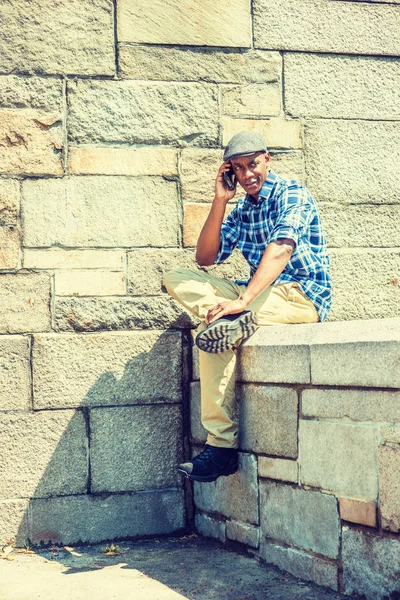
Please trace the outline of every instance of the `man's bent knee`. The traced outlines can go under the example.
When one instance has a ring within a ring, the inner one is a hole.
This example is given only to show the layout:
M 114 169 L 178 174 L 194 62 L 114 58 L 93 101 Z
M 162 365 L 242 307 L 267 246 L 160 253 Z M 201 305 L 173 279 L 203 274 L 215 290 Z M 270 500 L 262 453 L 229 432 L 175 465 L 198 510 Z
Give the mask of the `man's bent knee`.
M 184 280 L 189 279 L 192 272 L 190 269 L 184 268 L 177 268 L 169 271 L 164 274 L 163 279 L 163 285 L 170 294 L 172 289 L 173 290 L 175 286 Z

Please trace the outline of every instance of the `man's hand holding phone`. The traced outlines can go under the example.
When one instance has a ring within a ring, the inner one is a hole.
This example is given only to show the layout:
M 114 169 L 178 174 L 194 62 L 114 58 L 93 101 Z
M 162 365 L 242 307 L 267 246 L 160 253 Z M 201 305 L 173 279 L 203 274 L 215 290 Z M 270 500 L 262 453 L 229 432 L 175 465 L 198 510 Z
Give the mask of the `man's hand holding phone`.
M 236 193 L 236 188 L 237 182 L 230 162 L 224 162 L 219 169 L 215 184 L 215 198 L 222 201 L 226 203 L 234 197 Z

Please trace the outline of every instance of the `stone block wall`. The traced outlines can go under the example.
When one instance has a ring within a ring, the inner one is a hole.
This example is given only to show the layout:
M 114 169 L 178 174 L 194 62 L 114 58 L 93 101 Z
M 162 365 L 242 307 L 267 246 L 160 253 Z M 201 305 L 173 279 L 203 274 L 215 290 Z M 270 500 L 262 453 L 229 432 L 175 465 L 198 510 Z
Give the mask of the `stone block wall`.
M 194 483 L 195 522 L 198 533 L 221 540 L 238 542 L 263 560 L 299 577 L 347 594 L 372 600 L 396 599 L 400 591 L 400 372 L 400 318 L 377 321 L 360 321 L 311 325 L 279 326 L 259 329 L 238 351 L 238 382 L 237 386 L 240 454 L 239 470 L 235 475 L 209 483 Z M 196 454 L 207 437 L 199 418 L 199 392 L 197 352 L 194 348 L 195 373 L 191 388 L 191 430 L 192 452 Z

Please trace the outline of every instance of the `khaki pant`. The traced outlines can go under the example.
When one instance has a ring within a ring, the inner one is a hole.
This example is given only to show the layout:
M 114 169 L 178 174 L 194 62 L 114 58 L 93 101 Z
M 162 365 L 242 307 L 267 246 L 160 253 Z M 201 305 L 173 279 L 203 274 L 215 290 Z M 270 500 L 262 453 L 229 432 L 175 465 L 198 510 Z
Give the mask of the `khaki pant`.
M 236 408 L 235 387 L 236 363 L 236 351 L 232 350 L 216 354 L 207 353 L 199 350 L 201 397 L 201 414 L 202 424 L 208 432 L 207 443 L 213 446 L 236 448 L 238 444 L 238 424 L 234 417 Z M 238 285 L 233 281 L 215 277 L 205 273 L 183 268 L 179 268 L 167 273 L 164 278 L 164 284 L 171 296 L 192 313 L 204 321 L 198 329 L 203 330 L 207 326 L 205 320 L 208 310 L 222 301 L 237 299 L 247 286 Z M 300 289 L 297 283 L 285 283 L 279 285 L 271 286 L 259 295 L 247 308 L 257 314 L 257 319 L 260 326 L 283 324 L 314 323 L 320 319 L 313 304 Z

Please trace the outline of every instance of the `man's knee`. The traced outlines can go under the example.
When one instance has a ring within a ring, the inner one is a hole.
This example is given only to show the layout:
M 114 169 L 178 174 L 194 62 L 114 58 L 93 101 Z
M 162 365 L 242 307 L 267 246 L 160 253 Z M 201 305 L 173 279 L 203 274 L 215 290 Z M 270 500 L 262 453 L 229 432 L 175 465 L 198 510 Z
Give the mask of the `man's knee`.
M 169 293 L 173 290 L 176 285 L 185 280 L 189 278 L 192 272 L 190 269 L 182 268 L 177 268 L 169 271 L 164 274 L 163 279 L 163 285 Z

